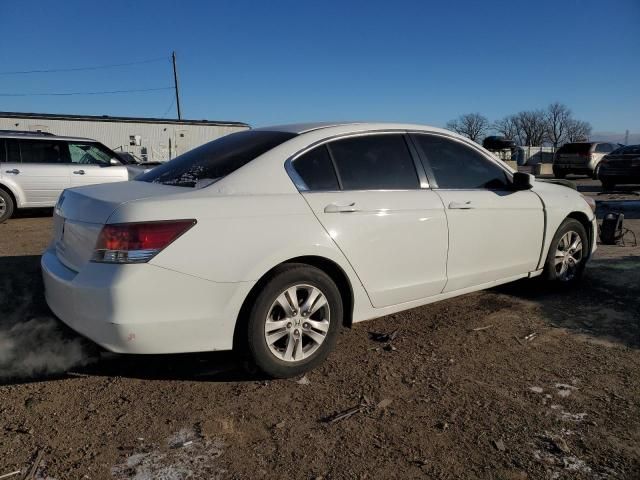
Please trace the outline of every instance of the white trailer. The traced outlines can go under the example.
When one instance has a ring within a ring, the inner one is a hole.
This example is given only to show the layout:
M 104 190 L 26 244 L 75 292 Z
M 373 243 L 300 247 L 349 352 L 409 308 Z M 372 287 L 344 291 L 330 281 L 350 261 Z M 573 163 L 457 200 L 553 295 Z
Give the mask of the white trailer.
M 114 150 L 132 153 L 144 161 L 165 161 L 212 140 L 234 132 L 249 129 L 249 125 L 241 122 L 200 120 L 176 120 L 168 119 L 59 114 L 24 113 L 16 112 L 0 112 L 0 130 L 20 130 L 37 132 L 41 131 L 63 136 L 85 137 L 97 140 Z

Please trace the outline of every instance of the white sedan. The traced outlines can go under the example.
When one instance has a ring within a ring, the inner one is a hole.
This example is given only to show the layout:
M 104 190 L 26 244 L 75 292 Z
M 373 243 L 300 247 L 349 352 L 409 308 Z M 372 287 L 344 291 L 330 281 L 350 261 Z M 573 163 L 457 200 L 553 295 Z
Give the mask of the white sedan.
M 418 125 L 379 123 L 341 123 L 279 126 L 234 133 L 192 150 L 130 182 L 66 189 L 55 209 L 53 242 L 42 258 L 46 299 L 53 312 L 73 329 L 113 352 L 149 354 L 237 349 L 250 356 L 261 370 L 275 378 L 295 375 L 315 367 L 329 355 L 340 327 L 519 279 L 541 275 L 558 288 L 577 282 L 596 246 L 595 206 L 571 188 L 535 180 L 531 175 L 515 173 L 477 144 L 446 130 Z

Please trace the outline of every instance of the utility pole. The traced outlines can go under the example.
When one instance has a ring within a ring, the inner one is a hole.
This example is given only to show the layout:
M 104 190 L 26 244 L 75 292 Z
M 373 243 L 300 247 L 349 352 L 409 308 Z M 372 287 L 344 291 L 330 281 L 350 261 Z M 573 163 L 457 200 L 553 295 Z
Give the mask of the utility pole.
M 177 114 L 179 120 L 182 119 L 180 103 L 179 92 L 178 81 L 178 77 L 176 63 L 176 54 L 174 50 L 172 53 L 172 59 L 174 79 L 175 94 L 176 98 Z
M 628 145 L 629 134 L 629 130 L 627 129 L 625 133 L 625 145 Z

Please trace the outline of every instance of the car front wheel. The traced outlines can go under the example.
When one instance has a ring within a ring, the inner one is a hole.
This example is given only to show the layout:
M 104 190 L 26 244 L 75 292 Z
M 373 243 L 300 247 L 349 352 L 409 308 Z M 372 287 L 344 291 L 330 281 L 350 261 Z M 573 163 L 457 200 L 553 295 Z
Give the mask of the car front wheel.
M 612 180 L 601 179 L 601 182 L 604 190 L 609 191 L 614 190 L 616 185 L 615 182 L 611 181 Z
M 331 278 L 320 269 L 305 264 L 291 264 L 280 267 L 266 283 L 257 297 L 249 315 L 247 333 L 248 350 L 256 366 L 267 375 L 277 378 L 285 378 L 301 374 L 316 367 L 325 360 L 334 346 L 343 317 L 342 302 L 338 288 Z
M 1 223 L 8 219 L 12 216 L 14 209 L 14 204 L 13 200 L 9 194 L 2 189 L 0 189 L 0 223 Z
M 588 237 L 585 228 L 578 220 L 568 218 L 560 226 L 552 240 L 546 261 L 544 271 L 544 277 L 549 281 L 562 286 L 571 286 L 579 281 L 583 273 L 588 258 L 589 246 Z

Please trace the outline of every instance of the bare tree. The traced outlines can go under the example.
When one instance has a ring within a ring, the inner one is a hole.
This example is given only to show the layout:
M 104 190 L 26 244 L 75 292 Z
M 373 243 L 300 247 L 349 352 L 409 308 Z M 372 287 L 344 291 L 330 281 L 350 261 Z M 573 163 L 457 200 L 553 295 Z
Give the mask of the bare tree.
M 489 123 L 488 119 L 479 113 L 471 113 L 462 115 L 457 119 L 447 123 L 446 128 L 447 128 L 467 137 L 471 140 L 478 143 L 481 139 L 485 137 L 489 130 Z
M 567 134 L 569 126 L 572 120 L 571 115 L 571 110 L 566 106 L 558 102 L 555 102 L 549 105 L 545 114 L 545 118 L 547 125 L 547 130 L 546 135 L 547 139 L 553 146 L 555 150 L 560 145 L 566 141 Z
M 566 138 L 567 142 L 572 142 L 587 141 L 591 134 L 592 128 L 589 122 L 572 119 L 568 122 Z
M 519 127 L 519 125 L 514 115 L 510 115 L 506 117 L 493 123 L 492 128 L 494 130 L 500 135 L 504 137 L 509 140 L 522 144 L 522 133 Z
M 547 131 L 547 125 L 545 119 L 545 113 L 541 110 L 535 110 L 533 111 L 522 111 L 515 115 L 515 120 L 521 133 L 521 140 L 523 145 L 534 146 L 541 146 L 545 139 Z

